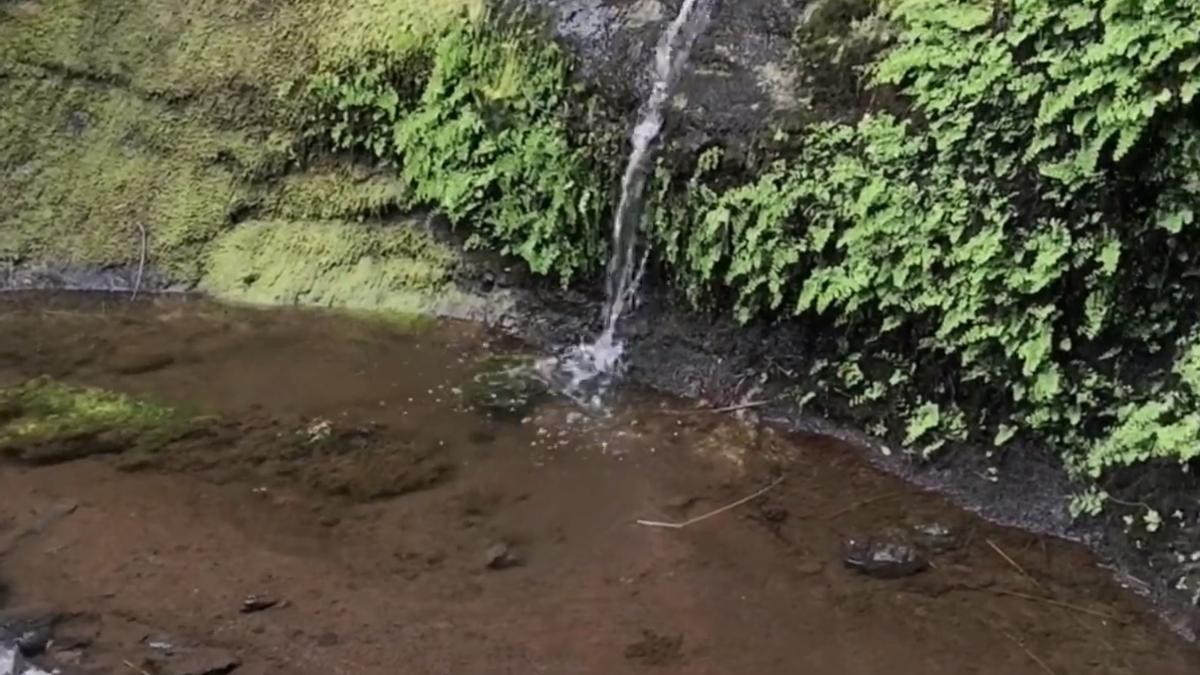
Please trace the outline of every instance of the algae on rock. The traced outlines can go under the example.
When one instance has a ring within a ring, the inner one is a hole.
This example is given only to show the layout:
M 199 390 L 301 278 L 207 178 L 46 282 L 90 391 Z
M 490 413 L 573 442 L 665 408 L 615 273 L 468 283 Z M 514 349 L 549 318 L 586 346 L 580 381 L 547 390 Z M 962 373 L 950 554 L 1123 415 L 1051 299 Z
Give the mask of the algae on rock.
M 455 296 L 449 280 L 454 258 L 453 250 L 438 242 L 424 226 L 415 222 L 400 224 L 350 224 L 332 221 L 279 221 L 247 222 L 223 236 L 214 244 L 200 288 L 218 297 L 256 304 L 295 304 L 356 309 L 375 309 L 405 312 L 428 312 L 435 303 L 450 303 Z
M 196 428 L 199 419 L 173 408 L 103 389 L 70 385 L 47 378 L 39 378 L 14 387 L 0 389 L 0 453 L 31 463 L 54 463 L 94 455 L 128 451 L 153 452 Z

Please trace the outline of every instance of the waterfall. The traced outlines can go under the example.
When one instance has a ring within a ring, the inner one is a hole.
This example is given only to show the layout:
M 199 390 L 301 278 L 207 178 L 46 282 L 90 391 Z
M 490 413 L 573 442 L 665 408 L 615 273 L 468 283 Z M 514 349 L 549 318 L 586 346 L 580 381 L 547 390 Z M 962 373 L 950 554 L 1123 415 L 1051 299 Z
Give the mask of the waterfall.
M 623 343 L 616 338 L 616 331 L 620 318 L 636 294 L 640 273 L 635 273 L 637 240 L 643 214 L 644 194 L 653 155 L 654 144 L 664 127 L 665 110 L 687 62 L 692 47 L 709 20 L 711 0 L 684 0 L 677 15 L 664 31 L 655 49 L 650 92 L 640 109 L 639 120 L 631 132 L 631 151 L 622 179 L 620 197 L 612 225 L 612 251 L 607 268 L 606 291 L 602 331 L 592 343 L 578 346 L 562 357 L 543 362 L 541 370 L 556 388 L 582 402 L 595 402 L 595 392 L 584 401 L 584 385 L 602 380 L 616 370 L 623 352 Z
M 664 122 L 664 110 L 687 61 L 692 47 L 708 20 L 708 0 L 684 0 L 679 12 L 661 36 L 654 55 L 652 88 L 642 108 L 640 120 L 631 133 L 632 150 L 622 179 L 620 200 L 613 220 L 612 253 L 609 261 L 606 287 L 607 297 L 604 313 L 604 328 L 596 343 L 613 344 L 617 323 L 625 308 L 636 292 L 634 272 L 634 255 L 643 209 L 643 196 L 652 157 L 651 146 L 661 133 Z

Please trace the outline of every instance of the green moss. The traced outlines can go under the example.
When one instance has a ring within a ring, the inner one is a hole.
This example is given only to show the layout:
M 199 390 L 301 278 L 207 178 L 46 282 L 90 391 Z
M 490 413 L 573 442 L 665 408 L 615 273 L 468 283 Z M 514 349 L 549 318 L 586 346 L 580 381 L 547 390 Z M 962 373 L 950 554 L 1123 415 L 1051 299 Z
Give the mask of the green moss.
M 411 54 L 431 48 L 434 40 L 464 16 L 475 20 L 483 15 L 484 0 L 427 0 L 423 2 L 387 0 L 351 0 L 326 10 L 324 23 L 334 27 L 322 33 L 318 41 L 318 58 L 324 66 L 334 68 L 369 57 L 376 58 L 382 57 L 393 62 L 407 58 Z
M 16 141 L 0 149 L 0 156 L 11 169 L 2 189 L 4 199 L 0 209 L 0 258 L 101 264 L 130 263 L 139 259 L 139 224 L 149 231 L 152 261 L 177 278 L 188 281 L 200 275 L 195 263 L 202 247 L 226 225 L 231 204 L 240 190 L 238 175 L 267 160 L 268 146 L 252 144 L 244 133 L 218 130 L 187 114 L 176 113 L 161 103 L 144 100 L 122 89 L 91 86 L 52 78 L 0 81 L 0 135 Z
M 44 0 L 0 5 L 0 179 L 0 262 L 132 265 L 140 259 L 140 226 L 149 234 L 148 262 L 180 283 L 198 282 L 208 248 L 249 206 L 265 217 L 355 220 L 399 207 L 399 190 L 394 181 L 368 177 L 347 169 L 276 179 L 293 158 L 291 150 L 302 140 L 301 117 L 305 103 L 296 85 L 315 71 L 317 60 L 343 58 L 359 48 L 374 48 L 389 40 L 416 40 L 478 4 L 475 0 L 425 2 L 302 0 L 286 3 L 199 1 L 176 6 L 144 0 L 117 0 L 101 4 L 79 0 Z M 389 23 L 401 15 L 408 17 L 402 24 Z
M 214 247 L 209 260 L 209 269 L 200 286 L 206 291 L 225 299 L 261 304 L 290 304 L 413 312 L 425 310 L 437 295 L 447 291 L 453 254 L 417 223 L 387 226 L 374 224 L 352 225 L 335 221 L 269 221 L 247 223 L 223 236 Z
M 155 451 L 194 427 L 196 419 L 175 409 L 102 389 L 67 385 L 48 378 L 40 378 L 15 387 L 0 390 L 0 452 L 32 463 L 52 463 L 92 455 L 134 450 L 144 452 Z
M 268 199 L 266 209 L 273 217 L 285 219 L 350 219 L 355 220 L 378 215 L 403 207 L 403 185 L 392 176 L 368 173 L 360 167 L 340 166 L 329 170 L 286 176 Z

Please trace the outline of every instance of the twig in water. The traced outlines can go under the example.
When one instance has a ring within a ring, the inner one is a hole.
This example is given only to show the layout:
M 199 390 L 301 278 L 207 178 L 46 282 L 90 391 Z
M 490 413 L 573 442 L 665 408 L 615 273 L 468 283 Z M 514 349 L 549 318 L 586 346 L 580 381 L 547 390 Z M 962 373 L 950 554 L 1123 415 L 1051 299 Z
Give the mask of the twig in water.
M 751 495 L 732 503 L 700 516 L 678 523 L 643 520 L 637 520 L 637 524 L 649 527 L 676 529 L 681 529 L 700 522 L 740 506 L 761 496 L 781 483 L 785 477 L 781 476 L 770 484 Z
M 138 673 L 141 675 L 150 675 L 149 672 L 137 666 L 128 660 L 123 660 L 123 664 L 133 671 Z
M 143 223 L 138 223 L 138 227 L 140 234 L 140 254 L 139 263 L 132 293 L 130 300 L 136 300 L 139 292 L 143 277 L 147 254 L 147 248 L 148 238 L 146 229 Z
M 902 496 L 904 493 L 900 492 L 896 492 L 859 501 L 841 509 L 827 516 L 826 519 L 831 520 L 835 519 L 850 512 L 869 505 L 883 501 L 888 500 Z
M 979 588 L 979 590 L 994 594 L 1022 599 L 1035 602 L 1039 602 L 1100 618 L 1106 620 L 1121 623 L 1122 619 L 1117 616 L 1104 612 L 1044 597 L 1008 590 L 991 588 L 987 589 Z
M 735 412 L 743 410 L 757 408 L 767 405 L 771 402 L 766 400 L 762 400 L 715 408 L 699 408 L 687 410 L 672 410 L 664 411 L 666 414 L 679 416 L 697 414 L 718 414 Z
M 1025 646 L 1020 640 L 1010 633 L 1004 631 L 1004 635 L 1025 652 L 1025 654 L 1046 672 L 1050 675 L 1056 675 L 1055 671 L 1051 668 L 1040 658 Z
M 1008 555 L 997 545 L 989 539 L 985 539 L 986 543 L 1009 564 L 1023 576 L 1030 580 L 1037 587 L 1042 588 L 1042 585 L 1033 577 L 1020 565 Z

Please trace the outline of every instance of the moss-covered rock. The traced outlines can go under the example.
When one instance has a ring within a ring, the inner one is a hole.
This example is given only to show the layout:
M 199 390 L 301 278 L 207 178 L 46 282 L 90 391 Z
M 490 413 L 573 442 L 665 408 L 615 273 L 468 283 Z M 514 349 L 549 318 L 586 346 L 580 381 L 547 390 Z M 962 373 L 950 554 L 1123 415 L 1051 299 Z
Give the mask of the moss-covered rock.
M 368 218 L 397 212 L 406 205 L 401 184 L 379 172 L 322 159 L 306 169 L 295 152 L 305 144 L 306 106 L 302 83 L 324 64 L 339 63 L 366 53 L 388 53 L 400 59 L 460 16 L 480 11 L 480 0 L 397 1 L 367 0 L 301 0 L 285 3 L 201 1 L 169 6 L 147 0 L 116 0 L 102 5 L 78 0 L 45 0 L 0 4 L 0 184 L 0 266 L 137 267 L 142 257 L 142 233 L 146 234 L 146 263 L 175 283 L 188 286 L 215 276 L 204 267 L 214 246 L 227 254 L 231 242 L 261 238 L 261 229 L 251 223 L 245 236 L 236 234 L 248 217 L 276 222 L 273 239 L 310 230 L 302 221 L 322 220 L 321 236 L 331 240 L 339 225 L 355 225 Z M 408 257 L 386 262 L 379 257 L 398 248 L 389 244 L 372 250 L 373 260 L 394 273 L 382 285 L 411 281 L 422 291 L 444 275 L 449 253 L 421 257 L 421 264 L 437 271 L 417 270 Z M 300 235 L 300 240 L 282 248 L 303 249 L 313 243 L 310 235 Z M 353 227 L 343 248 L 362 243 Z
M 198 427 L 200 419 L 174 408 L 102 389 L 69 385 L 47 378 L 39 378 L 18 386 L 0 390 L 0 454 L 37 464 L 55 463 L 93 455 L 117 453 L 126 451 L 153 452 Z
M 257 304 L 292 304 L 415 312 L 422 311 L 449 290 L 449 272 L 454 259 L 452 251 L 438 242 L 419 224 L 384 225 L 380 224 L 353 225 L 334 221 L 280 221 L 247 222 L 218 239 L 213 247 L 201 288 L 218 297 Z

